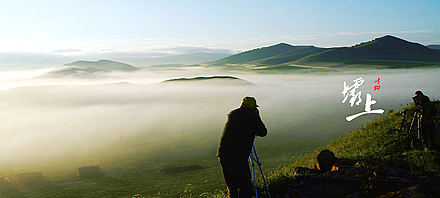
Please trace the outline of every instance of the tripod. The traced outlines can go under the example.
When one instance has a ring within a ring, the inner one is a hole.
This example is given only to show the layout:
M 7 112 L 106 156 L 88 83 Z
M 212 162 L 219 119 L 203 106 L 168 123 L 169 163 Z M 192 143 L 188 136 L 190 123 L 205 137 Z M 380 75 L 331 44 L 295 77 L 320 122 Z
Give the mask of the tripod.
M 421 121 L 421 116 L 419 111 L 417 109 L 414 113 L 410 125 L 406 120 L 407 110 L 404 110 L 400 112 L 403 116 L 402 123 L 401 121 L 400 131 L 403 132 L 409 137 L 413 140 L 413 133 L 411 133 L 415 130 L 417 131 L 417 140 L 418 140 L 423 142 L 424 138 L 421 132 L 422 132 Z M 414 129 L 414 126 L 415 127 L 417 128 Z
M 267 194 L 269 198 L 271 198 L 271 196 L 269 190 L 268 185 L 265 178 L 261 165 L 261 161 L 259 159 L 255 146 L 255 144 L 253 144 L 251 152 L 249 157 L 251 161 L 253 175 L 254 181 L 254 186 L 255 194 L 256 198 L 258 198 L 258 192 L 257 187 L 258 189 L 257 182 L 255 167 L 255 162 L 259 167 L 260 171 L 265 185 Z M 228 193 L 228 189 L 226 189 L 224 197 L 226 198 Z
M 250 158 L 252 166 L 253 172 L 254 184 L 255 194 L 256 198 L 258 198 L 257 186 L 257 182 L 255 168 L 255 162 L 259 166 L 260 172 L 262 176 L 266 189 L 267 193 L 269 198 L 271 198 L 270 192 L 261 166 L 261 162 L 259 159 L 255 146 L 255 144 L 253 144 L 253 146 L 252 150 L 250 154 Z M 255 158 L 254 156 L 255 154 Z
M 421 127 L 421 119 L 420 112 L 416 110 L 414 113 L 412 121 L 411 122 L 410 129 L 411 131 L 414 125 L 415 120 L 417 120 L 417 139 L 423 141 L 424 138 L 421 133 L 422 128 Z

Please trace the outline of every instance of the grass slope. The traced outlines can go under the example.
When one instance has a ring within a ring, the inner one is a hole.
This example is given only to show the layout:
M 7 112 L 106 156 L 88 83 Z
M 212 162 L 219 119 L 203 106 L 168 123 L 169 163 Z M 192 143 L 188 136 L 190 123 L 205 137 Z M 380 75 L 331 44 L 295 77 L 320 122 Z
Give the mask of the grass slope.
M 440 174 L 440 162 L 431 155 L 434 150 L 428 149 L 410 138 L 415 136 L 415 134 L 409 135 L 398 130 L 403 117 L 399 111 L 390 110 L 387 114 L 377 119 L 366 124 L 360 128 L 332 142 L 324 148 L 318 149 L 302 156 L 296 161 L 290 164 L 284 166 L 268 175 L 268 182 L 274 187 L 284 184 L 295 177 L 295 167 L 303 167 L 314 168 L 317 163 L 316 156 L 323 150 L 327 149 L 335 153 L 336 157 L 353 160 L 391 158 L 399 156 L 406 156 L 406 160 L 413 166 L 423 169 L 429 173 Z M 413 104 L 402 109 L 410 110 L 415 108 Z M 438 122 L 440 115 L 436 114 L 437 129 L 438 131 Z M 406 120 L 411 121 L 412 116 L 408 116 Z M 433 148 L 438 148 L 438 136 L 437 139 L 437 145 Z
M 321 52 L 327 50 L 323 48 L 319 48 L 312 46 L 294 46 L 296 47 L 291 50 L 286 52 L 278 55 L 267 58 L 256 60 L 258 61 L 248 62 L 251 63 L 256 64 L 264 66 L 265 65 L 277 65 L 290 62 L 295 61 L 307 56 Z
M 215 65 L 236 64 L 242 64 L 250 62 L 268 58 L 283 54 L 294 49 L 295 49 L 295 47 L 291 45 L 285 43 L 281 43 L 272 46 L 254 49 L 249 51 L 247 51 L 227 57 L 218 61 L 213 62 L 211 63 Z

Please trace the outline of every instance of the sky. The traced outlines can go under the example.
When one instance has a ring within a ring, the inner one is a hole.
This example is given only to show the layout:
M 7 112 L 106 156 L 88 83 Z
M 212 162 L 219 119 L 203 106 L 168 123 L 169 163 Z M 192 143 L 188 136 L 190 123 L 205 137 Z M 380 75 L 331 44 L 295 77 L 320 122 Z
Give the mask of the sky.
M 78 0 L 74 1 L 66 0 L 0 0 L 0 52 L 53 53 L 61 55 L 120 53 L 141 53 L 161 51 L 178 54 L 199 51 L 234 53 L 284 42 L 294 45 L 312 45 L 320 47 L 350 46 L 386 35 L 393 35 L 409 41 L 420 43 L 425 45 L 440 44 L 440 0 L 372 0 L 368 1 L 354 0 L 310 0 L 306 1 L 288 0 L 265 1 L 259 0 L 248 1 L 238 0 L 119 0 Z

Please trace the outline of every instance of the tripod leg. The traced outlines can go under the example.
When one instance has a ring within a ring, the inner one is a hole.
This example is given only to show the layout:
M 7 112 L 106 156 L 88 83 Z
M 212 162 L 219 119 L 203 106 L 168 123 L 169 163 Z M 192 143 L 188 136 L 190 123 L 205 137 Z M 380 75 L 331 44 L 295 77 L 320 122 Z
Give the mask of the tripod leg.
M 407 119 L 407 113 L 405 113 L 407 112 L 403 113 L 403 117 L 400 128 L 400 132 L 409 137 L 411 136 L 411 132 L 410 125 L 407 120 L 406 117 Z
M 422 141 L 423 141 L 423 140 L 420 130 L 420 123 L 418 118 L 417 121 L 418 119 L 417 124 L 417 129 L 418 139 Z
M 409 126 L 408 132 L 412 134 L 410 135 L 414 135 L 411 133 L 414 125 L 414 123 L 417 118 L 416 119 L 417 113 L 415 112 L 412 119 L 410 127 Z
M 424 145 L 425 141 L 425 137 L 426 138 L 423 134 L 421 123 L 421 118 L 420 114 L 418 114 L 417 121 L 418 121 L 417 126 L 419 128 L 417 128 L 419 136 L 419 138 L 422 142 Z
M 254 144 L 253 147 L 253 151 L 255 154 L 255 158 L 257 163 L 259 167 L 260 172 L 262 175 L 263 180 L 265 184 L 265 185 L 269 198 L 271 198 L 270 192 L 268 186 L 267 182 L 264 175 L 263 170 L 261 166 L 261 162 L 260 162 L 256 149 Z M 255 170 L 254 172 L 254 178 L 255 176 Z M 255 186 L 256 188 L 256 183 Z
M 257 185 L 256 180 L 256 176 L 255 167 L 254 160 L 255 160 L 253 155 L 253 151 L 251 151 L 250 156 L 250 158 L 252 166 L 253 171 L 254 185 L 255 194 L 256 198 L 258 198 Z

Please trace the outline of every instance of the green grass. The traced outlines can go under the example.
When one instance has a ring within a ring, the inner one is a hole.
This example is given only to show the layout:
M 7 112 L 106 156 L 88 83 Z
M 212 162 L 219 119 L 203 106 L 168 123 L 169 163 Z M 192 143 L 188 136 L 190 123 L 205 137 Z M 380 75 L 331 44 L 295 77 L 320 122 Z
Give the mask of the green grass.
M 356 160 L 369 159 L 392 158 L 400 155 L 406 156 L 406 160 L 412 165 L 423 169 L 428 172 L 437 174 L 440 173 L 440 164 L 435 159 L 432 154 L 433 151 L 421 146 L 418 147 L 411 143 L 411 140 L 403 133 L 398 130 L 403 117 L 399 111 L 390 110 L 387 114 L 382 116 L 377 119 L 366 124 L 360 128 L 333 141 L 326 146 L 313 151 L 301 156 L 297 161 L 286 165 L 275 171 L 271 172 L 268 176 L 268 183 L 273 186 L 282 185 L 289 182 L 294 178 L 295 167 L 303 167 L 314 168 L 317 163 L 316 157 L 322 150 L 327 149 L 335 153 L 338 158 L 342 158 Z M 413 104 L 401 109 L 415 109 Z M 440 116 L 436 115 L 437 121 Z

